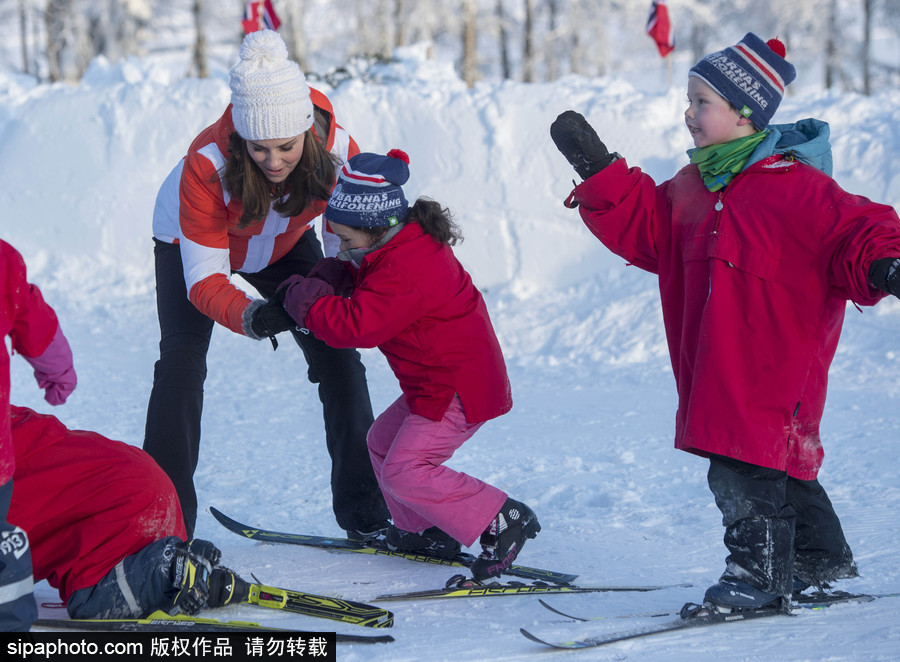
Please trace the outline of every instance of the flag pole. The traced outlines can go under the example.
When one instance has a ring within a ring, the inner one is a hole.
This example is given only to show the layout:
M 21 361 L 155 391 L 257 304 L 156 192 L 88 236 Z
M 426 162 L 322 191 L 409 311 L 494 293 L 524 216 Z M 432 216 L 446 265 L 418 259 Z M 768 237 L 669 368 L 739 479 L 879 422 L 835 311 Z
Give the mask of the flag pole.
M 673 87 L 673 66 L 672 64 L 671 53 L 668 53 L 665 58 L 667 63 L 668 77 L 669 88 Z

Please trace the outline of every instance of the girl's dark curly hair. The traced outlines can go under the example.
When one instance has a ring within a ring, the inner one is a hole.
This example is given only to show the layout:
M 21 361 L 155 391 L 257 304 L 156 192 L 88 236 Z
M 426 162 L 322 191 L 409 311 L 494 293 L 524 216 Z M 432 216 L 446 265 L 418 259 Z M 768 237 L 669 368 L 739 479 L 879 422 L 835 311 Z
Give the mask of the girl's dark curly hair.
M 452 246 L 462 241 L 463 237 L 459 228 L 453 220 L 450 210 L 443 207 L 435 201 L 425 197 L 420 197 L 410 209 L 405 220 L 406 223 L 417 222 L 425 232 L 441 243 L 447 244 Z M 389 228 L 384 227 L 370 228 L 361 227 L 357 228 L 376 241 L 385 235 Z

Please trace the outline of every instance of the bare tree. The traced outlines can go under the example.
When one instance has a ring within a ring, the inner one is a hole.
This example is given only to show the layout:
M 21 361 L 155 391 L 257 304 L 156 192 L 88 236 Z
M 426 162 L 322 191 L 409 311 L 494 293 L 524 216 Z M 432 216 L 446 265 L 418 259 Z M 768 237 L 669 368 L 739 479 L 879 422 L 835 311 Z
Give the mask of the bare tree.
M 27 14 L 25 0 L 19 0 L 18 5 L 20 32 L 22 59 L 22 69 L 23 73 L 28 74 L 30 73 L 30 66 L 27 45 Z
M 104 3 L 75 0 L 71 3 L 74 21 L 72 25 L 75 43 L 79 45 L 78 59 L 79 77 L 95 55 L 102 54 L 113 62 L 126 56 L 143 54 L 143 31 L 151 16 L 150 8 L 144 0 L 108 0 Z M 85 23 L 87 27 L 88 44 L 83 43 L 82 38 Z
M 405 29 L 406 19 L 404 9 L 404 4 L 403 0 L 394 0 L 394 33 L 395 37 L 394 42 L 394 47 L 406 45 L 406 38 Z
M 829 0 L 828 13 L 828 28 L 826 33 L 825 50 L 825 86 L 828 90 L 834 85 L 835 81 L 836 70 L 839 67 L 836 41 L 837 37 L 837 31 L 838 15 L 837 0 Z
M 67 0 L 49 0 L 45 11 L 45 21 L 49 78 L 52 83 L 60 80 L 62 75 L 60 58 L 65 41 L 65 29 L 68 4 Z
M 463 78 L 469 88 L 473 87 L 478 77 L 477 29 L 477 11 L 476 0 L 463 0 L 464 21 L 463 34 L 463 57 L 462 62 Z
M 574 73 L 579 73 L 583 72 L 583 58 L 584 60 L 583 46 L 581 38 L 581 30 L 584 13 L 581 0 L 571 0 L 569 14 L 569 38 L 571 45 L 569 52 L 569 70 Z
M 642 33 L 649 2 L 628 0 L 362 0 L 338 4 L 307 0 L 277 0 L 276 6 L 284 21 L 281 30 L 292 55 L 305 71 L 324 66 L 341 66 L 346 58 L 358 55 L 388 56 L 399 46 L 426 41 L 437 51 L 459 58 L 460 76 L 471 86 L 481 74 L 526 81 L 551 80 L 566 72 L 595 76 L 613 72 L 626 75 L 656 61 L 651 41 Z M 822 70 L 825 84 L 874 93 L 879 87 L 899 82 L 900 66 L 880 55 L 879 41 L 900 34 L 900 0 L 670 0 L 670 7 L 681 57 L 698 58 L 729 43 L 749 29 L 766 38 L 777 36 L 788 46 L 788 58 L 802 65 L 813 57 L 816 75 Z M 22 70 L 52 80 L 77 80 L 96 53 L 113 60 L 139 51 L 151 14 L 178 12 L 183 18 L 177 26 L 189 26 L 195 32 L 186 49 L 192 75 L 208 76 L 211 39 L 221 37 L 222 30 L 234 24 L 235 38 L 240 31 L 239 14 L 246 0 L 218 0 L 213 7 L 202 0 L 1 0 L 9 28 L 16 19 Z
M 509 34 L 507 22 L 503 6 L 503 0 L 496 0 L 495 5 L 495 15 L 497 23 L 501 78 L 506 79 L 512 78 L 509 50 Z
M 534 39 L 535 21 L 533 0 L 525 0 L 525 16 L 523 40 L 523 54 L 522 77 L 522 82 L 534 82 L 535 78 L 535 62 Z
M 284 25 L 282 29 L 283 35 L 289 46 L 293 58 L 303 71 L 308 71 L 307 54 L 307 42 L 304 30 L 304 18 L 306 14 L 307 6 L 306 0 L 291 0 L 284 2 Z
M 862 0 L 863 16 L 862 63 L 863 93 L 868 96 L 871 95 L 871 72 L 870 68 L 871 58 L 871 30 L 873 15 L 874 4 L 873 0 Z
M 378 55 L 385 57 L 389 56 L 392 50 L 391 27 L 393 20 L 393 13 L 385 14 L 385 0 L 358 0 L 354 3 L 356 28 L 355 33 L 355 42 L 351 50 L 351 54 Z
M 546 80 L 550 81 L 555 80 L 558 76 L 559 55 L 557 46 L 559 41 L 560 24 L 559 26 L 560 0 L 548 0 L 547 3 L 549 25 L 544 42 Z
M 207 53 L 207 44 L 203 17 L 203 13 L 204 4 L 203 0 L 194 0 L 193 5 L 193 11 L 195 31 L 195 39 L 192 62 L 192 70 L 198 78 L 208 78 Z

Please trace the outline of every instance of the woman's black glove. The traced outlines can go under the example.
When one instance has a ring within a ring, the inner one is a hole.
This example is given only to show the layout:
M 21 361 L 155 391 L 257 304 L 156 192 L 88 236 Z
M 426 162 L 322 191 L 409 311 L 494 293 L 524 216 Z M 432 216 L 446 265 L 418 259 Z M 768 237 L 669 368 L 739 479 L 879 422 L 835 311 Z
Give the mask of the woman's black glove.
M 286 311 L 278 297 L 274 297 L 268 301 L 260 299 L 255 300 L 248 306 L 243 315 L 243 325 L 246 335 L 257 340 L 261 340 L 267 337 L 273 339 L 273 345 L 278 347 L 273 338 L 276 334 L 296 328 L 297 324 Z
M 582 179 L 587 179 L 620 158 L 618 153 L 610 153 L 595 131 L 582 115 L 572 110 L 567 110 L 558 116 L 550 128 L 550 135 L 558 149 L 573 167 Z

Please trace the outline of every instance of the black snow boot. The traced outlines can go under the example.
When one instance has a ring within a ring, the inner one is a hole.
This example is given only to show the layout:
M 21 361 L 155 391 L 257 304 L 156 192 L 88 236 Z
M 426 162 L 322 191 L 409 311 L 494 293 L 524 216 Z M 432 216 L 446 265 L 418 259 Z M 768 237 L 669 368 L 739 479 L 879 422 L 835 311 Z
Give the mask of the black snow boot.
M 402 530 L 392 525 L 386 530 L 385 539 L 388 549 L 395 551 L 408 552 L 426 554 L 444 559 L 452 560 L 460 553 L 461 547 L 460 543 L 437 527 L 432 527 L 420 532 L 411 532 Z
M 471 569 L 474 579 L 481 580 L 497 576 L 510 567 L 520 552 L 527 539 L 535 538 L 541 527 L 534 512 L 526 505 L 508 497 L 502 508 L 481 537 L 480 541 L 483 551 L 473 563 Z
M 207 603 L 210 608 L 216 608 L 232 604 L 236 604 L 247 601 L 250 591 L 250 584 L 241 578 L 232 570 L 222 567 L 217 567 L 210 574 L 208 581 L 208 594 Z

